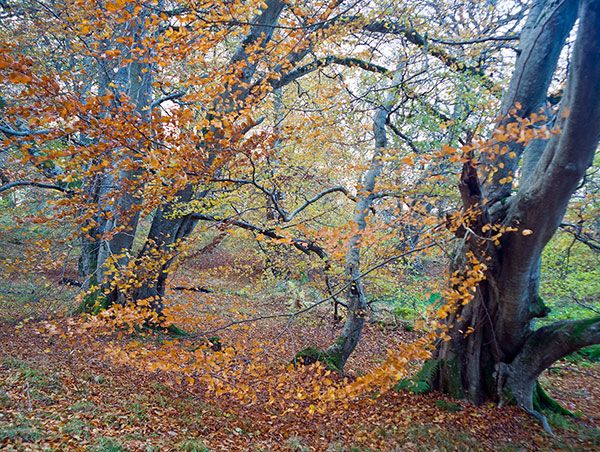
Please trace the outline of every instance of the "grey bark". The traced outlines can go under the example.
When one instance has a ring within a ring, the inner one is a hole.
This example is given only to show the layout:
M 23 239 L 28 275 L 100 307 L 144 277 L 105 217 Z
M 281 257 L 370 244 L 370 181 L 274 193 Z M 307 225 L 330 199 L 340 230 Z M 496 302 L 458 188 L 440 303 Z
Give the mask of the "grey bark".
M 578 6 L 579 26 L 572 56 L 565 95 L 562 100 L 557 123 L 562 133 L 545 142 L 534 143 L 526 149 L 525 164 L 517 192 L 500 203 L 484 205 L 484 190 L 493 202 L 506 194 L 506 190 L 496 185 L 495 179 L 481 187 L 475 170 L 466 165 L 463 171 L 463 201 L 468 208 L 466 199 L 483 205 L 480 217 L 471 227 L 479 235 L 485 236 L 480 227 L 492 221 L 533 231 L 529 236 L 520 232 L 504 234 L 499 247 L 492 247 L 485 241 L 469 236 L 459 254 L 455 269 L 463 268 L 462 260 L 468 250 L 480 257 L 489 256 L 487 278 L 477 289 L 475 299 L 449 319 L 451 340 L 440 345 L 435 356 L 438 369 L 432 381 L 433 388 L 469 398 L 475 402 L 506 399 L 508 393 L 521 406 L 548 426 L 542 415 L 534 409 L 532 395 L 537 376 L 556 360 L 583 346 L 600 342 L 600 318 L 569 322 L 561 322 L 533 331 L 532 320 L 548 313 L 538 293 L 541 252 L 561 223 L 570 199 L 593 159 L 600 136 L 600 2 L 596 0 L 582 0 Z M 557 24 L 573 23 L 573 1 L 555 2 L 535 3 L 536 20 L 524 37 L 524 48 L 531 49 L 521 55 L 532 55 L 516 67 L 511 86 L 527 86 L 538 95 L 522 98 L 522 110 L 532 112 L 538 108 L 538 100 L 546 96 L 548 71 L 555 71 L 536 53 L 548 50 L 557 36 L 546 32 L 552 19 Z M 462 334 L 469 326 L 476 330 L 469 335 Z M 544 70 L 530 70 L 540 64 L 544 65 Z
M 516 117 L 527 118 L 533 113 L 538 113 L 545 105 L 547 94 L 558 60 L 566 39 L 577 17 L 577 0 L 563 0 L 559 1 L 537 0 L 534 1 L 520 40 L 520 54 L 509 86 L 502 99 L 498 127 L 505 127 L 517 120 L 508 113 L 519 103 L 522 107 L 516 110 Z M 494 200 L 503 199 L 511 195 L 511 184 L 500 183 L 500 180 L 508 176 L 515 175 L 520 157 L 524 149 L 521 143 L 509 142 L 509 149 L 516 154 L 518 158 L 512 158 L 507 153 L 495 160 L 493 165 L 497 171 L 492 177 L 491 181 L 486 187 L 486 193 Z M 503 168 L 499 168 L 501 163 L 505 164 Z
M 367 300 L 361 274 L 361 239 L 367 225 L 367 219 L 373 203 L 376 198 L 375 188 L 377 179 L 383 168 L 383 163 L 381 159 L 388 145 L 386 129 L 389 114 L 396 100 L 396 86 L 400 83 L 402 72 L 399 67 L 393 80 L 390 92 L 383 104 L 376 109 L 373 120 L 373 130 L 375 141 L 375 151 L 371 160 L 370 165 L 361 182 L 362 187 L 358 194 L 353 222 L 357 225 L 357 233 L 350 238 L 346 256 L 345 270 L 349 281 L 349 287 L 347 297 L 347 313 L 343 329 L 337 340 L 326 350 L 326 354 L 333 358 L 338 369 L 342 371 L 348 359 L 358 344 L 365 322 L 367 311 Z
M 100 213 L 95 219 L 98 226 L 92 229 L 89 234 L 82 238 L 82 253 L 80 257 L 80 275 L 84 281 L 84 289 L 99 283 L 106 292 L 110 289 L 110 281 L 106 280 L 104 272 L 107 260 L 113 256 L 119 256 L 114 263 L 118 267 L 125 267 L 129 261 L 139 220 L 139 209 L 142 203 L 141 188 L 138 179 L 142 174 L 140 169 L 117 170 L 121 163 L 115 159 L 112 170 L 101 173 L 87 181 L 86 192 L 90 200 L 97 205 Z M 96 63 L 103 66 L 99 72 L 99 96 L 109 90 L 109 84 L 114 83 L 116 92 L 114 108 L 118 108 L 124 93 L 134 106 L 136 117 L 141 127 L 151 121 L 152 83 L 153 66 L 149 63 L 143 62 L 141 57 L 134 55 L 136 51 L 145 53 L 144 43 L 148 32 L 145 26 L 147 11 L 143 8 L 139 16 L 123 25 L 122 35 L 132 38 L 133 47 L 121 45 L 122 60 L 133 60 L 124 64 L 117 62 L 116 73 L 112 79 L 113 71 L 102 62 Z M 104 304 L 109 305 L 117 301 L 124 302 L 123 295 L 117 290 L 113 290 L 105 297 Z M 139 152 L 144 148 L 144 139 L 135 139 L 126 146 Z M 141 154 L 131 156 L 134 160 L 140 158 Z M 116 202 L 109 202 L 112 197 L 116 198 Z M 106 218 L 104 214 L 110 214 L 110 219 Z

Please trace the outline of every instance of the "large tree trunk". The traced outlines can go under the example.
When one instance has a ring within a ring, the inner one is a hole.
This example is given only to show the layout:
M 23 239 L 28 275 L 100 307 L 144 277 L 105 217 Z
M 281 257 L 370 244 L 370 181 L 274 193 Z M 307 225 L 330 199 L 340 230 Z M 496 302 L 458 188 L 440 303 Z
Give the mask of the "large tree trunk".
M 82 238 L 82 248 L 80 258 L 80 275 L 84 280 L 84 289 L 99 285 L 102 291 L 87 295 L 82 306 L 83 310 L 91 310 L 98 301 L 102 309 L 116 302 L 124 302 L 123 294 L 111 284 L 111 278 L 104 275 L 109 264 L 119 269 L 124 268 L 129 262 L 138 225 L 142 200 L 142 186 L 140 180 L 144 171 L 139 167 L 133 169 L 117 170 L 126 158 L 139 162 L 147 143 L 145 135 L 128 139 L 131 143 L 123 143 L 123 148 L 137 149 L 137 153 L 123 157 L 116 153 L 110 170 L 98 174 L 87 182 L 86 192 L 90 201 L 97 209 L 93 227 Z M 114 109 L 118 111 L 123 106 L 120 96 L 126 96 L 134 107 L 134 116 L 127 119 L 131 122 L 137 122 L 137 128 L 150 137 L 149 126 L 151 119 L 151 105 L 153 89 L 153 64 L 145 62 L 142 55 L 149 50 L 143 46 L 148 33 L 145 22 L 147 15 L 145 7 L 141 15 L 122 25 L 122 35 L 131 38 L 134 47 L 121 45 L 123 59 L 117 62 L 113 68 L 108 67 L 106 63 L 98 63 L 105 66 L 99 69 L 99 95 L 106 93 L 112 83 L 119 94 L 114 100 Z M 114 80 L 110 77 L 114 70 Z M 103 115 L 110 115 L 106 110 Z M 141 53 L 134 55 L 135 50 Z
M 473 299 L 447 318 L 450 340 L 439 344 L 434 356 L 435 370 L 430 376 L 432 388 L 480 403 L 487 401 L 513 401 L 547 424 L 535 405 L 536 380 L 540 373 L 555 361 L 584 346 L 600 342 L 600 318 L 555 323 L 534 332 L 531 321 L 548 313 L 538 293 L 541 253 L 561 222 L 569 201 L 593 159 L 600 136 L 600 16 L 600 0 L 583 0 L 579 6 L 579 26 L 566 89 L 556 121 L 562 134 L 552 137 L 540 151 L 540 142 L 534 142 L 524 150 L 526 163 L 517 193 L 505 199 L 505 189 L 498 189 L 495 180 L 481 187 L 475 168 L 468 162 L 463 169 L 461 191 L 465 209 L 479 207 L 479 217 L 469 225 L 452 270 L 464 272 L 468 267 L 467 257 L 469 253 L 487 266 L 486 279 L 478 285 Z M 573 2 L 563 2 L 557 7 L 546 4 L 530 34 L 524 37 L 523 55 L 535 55 L 536 49 L 547 49 L 552 42 L 562 47 L 564 39 L 574 21 Z M 548 67 L 533 72 L 528 65 L 548 65 L 548 59 L 530 58 L 526 63 L 518 64 L 514 77 L 523 86 L 545 85 L 537 92 L 545 96 L 549 79 L 535 74 L 546 74 Z M 503 234 L 499 246 L 493 246 L 483 225 L 491 223 L 517 227 L 520 231 Z M 552 33 L 552 24 L 562 23 L 561 41 L 557 44 L 557 35 Z M 493 205 L 485 204 L 484 191 L 492 200 L 503 199 Z M 528 105 L 522 102 L 524 110 L 535 111 Z M 513 98 L 519 100 L 518 90 Z
M 150 267 L 150 274 L 143 276 L 143 285 L 133 293 L 133 300 L 141 300 L 150 299 L 153 310 L 161 317 L 163 310 L 163 298 L 165 294 L 168 271 L 175 258 L 176 250 L 172 247 L 182 241 L 186 240 L 193 231 L 198 220 L 189 215 L 178 216 L 176 212 L 178 202 L 183 203 L 191 201 L 194 195 L 194 190 L 192 186 L 188 186 L 179 193 L 176 200 L 159 208 L 154 216 L 148 236 L 148 239 L 138 254 L 138 259 L 142 259 L 158 251 L 162 255 L 168 256 L 167 260 L 157 268 Z

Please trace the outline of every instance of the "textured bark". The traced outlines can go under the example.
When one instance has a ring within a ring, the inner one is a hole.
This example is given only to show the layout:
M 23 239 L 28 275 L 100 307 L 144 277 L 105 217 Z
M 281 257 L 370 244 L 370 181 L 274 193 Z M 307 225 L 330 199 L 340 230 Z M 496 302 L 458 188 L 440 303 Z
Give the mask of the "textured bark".
M 192 232 L 198 220 L 191 215 L 179 216 L 174 212 L 178 202 L 184 203 L 192 200 L 194 196 L 194 190 L 192 186 L 188 186 L 178 194 L 175 202 L 167 204 L 158 209 L 154 216 L 148 236 L 148 239 L 139 253 L 138 258 L 142 258 L 154 249 L 158 249 L 162 253 L 169 253 L 171 246 L 181 240 L 185 240 Z M 133 300 L 140 300 L 152 298 L 152 308 L 160 315 L 163 309 L 163 303 L 162 299 L 165 293 L 169 267 L 172 263 L 173 257 L 162 265 L 160 269 L 154 277 L 145 280 L 143 285 L 133 295 Z
M 567 37 L 574 24 L 577 14 L 578 0 L 557 1 L 549 0 L 534 0 L 525 26 L 521 34 L 519 57 L 507 91 L 503 95 L 498 126 L 503 127 L 517 120 L 514 116 L 509 115 L 510 110 L 515 108 L 517 118 L 525 118 L 545 107 L 548 89 L 557 65 L 558 59 Z M 485 187 L 487 195 L 493 200 L 503 199 L 511 195 L 511 185 L 499 182 L 506 177 L 515 175 L 520 157 L 524 149 L 521 143 L 512 142 L 507 145 L 518 158 L 510 158 L 508 153 L 500 156 L 492 163 L 496 170 L 489 184 Z M 516 108 L 519 103 L 522 108 Z
M 142 169 L 130 169 L 120 171 L 115 174 L 108 172 L 99 174 L 88 181 L 87 194 L 90 199 L 99 209 L 95 219 L 96 226 L 82 239 L 82 253 L 80 257 L 80 275 L 85 281 L 84 288 L 101 284 L 103 292 L 108 292 L 111 282 L 106 280 L 104 272 L 107 260 L 113 256 L 119 256 L 114 263 L 117 267 L 123 267 L 129 263 L 139 220 L 139 209 L 142 203 L 141 190 L 138 179 L 142 174 Z M 140 130 L 151 121 L 152 81 L 153 67 L 135 55 L 135 51 L 143 52 L 147 50 L 141 47 L 147 33 L 145 26 L 146 13 L 142 11 L 141 15 L 122 25 L 122 34 L 131 38 L 134 46 L 121 46 L 122 59 L 115 67 L 114 81 L 109 78 L 114 71 L 105 66 L 99 72 L 99 94 L 105 93 L 111 83 L 119 93 L 124 93 L 135 108 L 136 117 L 131 119 L 139 121 Z M 101 296 L 101 305 L 105 307 L 115 302 L 125 302 L 119 290 L 113 290 L 107 294 L 90 294 L 84 303 L 83 309 L 89 310 Z M 145 139 L 127 144 L 130 149 L 144 149 Z M 122 100 L 116 95 L 113 107 L 118 108 Z M 115 158 L 114 167 L 118 168 L 121 162 Z M 139 159 L 140 155 L 131 155 L 132 160 Z
M 533 403 L 537 376 L 555 361 L 583 346 L 600 342 L 600 318 L 569 322 L 561 322 L 533 331 L 531 321 L 548 313 L 538 294 L 541 252 L 559 226 L 571 197 L 592 161 L 600 138 L 600 22 L 600 1 L 588 0 L 580 3 L 578 12 L 579 26 L 565 93 L 562 100 L 557 122 L 563 132 L 549 140 L 533 143 L 525 149 L 524 165 L 519 188 L 515 194 L 494 205 L 484 204 L 483 192 L 487 193 L 492 201 L 503 198 L 507 191 L 497 187 L 495 180 L 481 187 L 473 170 L 465 168 L 461 185 L 465 207 L 476 202 L 483 206 L 479 219 L 471 227 L 477 235 L 486 236 L 480 227 L 490 219 L 494 222 L 531 230 L 532 234 L 510 233 L 503 236 L 500 247 L 491 248 L 487 242 L 472 235 L 466 237 L 453 268 L 464 268 L 465 255 L 469 251 L 480 257 L 489 256 L 487 279 L 479 285 L 474 299 L 449 319 L 451 341 L 440 344 L 435 355 L 437 369 L 431 381 L 432 387 L 475 402 L 511 400 L 539 419 L 549 429 L 544 417 L 539 413 Z M 531 50 L 522 54 L 535 56 L 538 48 L 547 50 L 551 44 L 543 39 L 556 40 L 556 36 L 545 35 L 549 23 L 573 23 L 573 2 L 566 1 L 554 6 L 551 2 L 535 5 L 534 12 L 539 15 L 524 38 L 526 47 L 531 45 Z M 548 88 L 547 67 L 539 71 L 532 70 L 529 65 L 547 64 L 545 60 L 529 56 L 527 61 L 517 64 L 511 87 L 518 83 L 540 93 L 530 99 L 533 106 Z M 531 112 L 537 109 L 523 103 L 522 110 Z M 468 335 L 463 334 L 471 326 L 475 331 Z

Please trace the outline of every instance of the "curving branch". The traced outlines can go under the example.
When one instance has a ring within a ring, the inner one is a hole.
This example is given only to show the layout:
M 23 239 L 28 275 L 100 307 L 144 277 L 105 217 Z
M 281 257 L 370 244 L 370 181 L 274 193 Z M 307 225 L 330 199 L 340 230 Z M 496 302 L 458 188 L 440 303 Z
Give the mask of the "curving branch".
M 583 231 L 583 227 L 579 224 L 575 224 L 562 222 L 559 227 L 563 231 L 567 233 L 572 235 L 575 240 L 580 242 L 584 244 L 589 247 L 592 251 L 596 252 L 600 252 L 600 241 L 588 234 Z
M 150 107 L 150 109 L 153 109 L 165 102 L 172 100 L 180 99 L 182 97 L 186 94 L 185 91 L 179 91 L 164 96 L 155 100 L 151 102 Z
M 272 82 L 271 86 L 275 89 L 281 88 L 282 87 L 301 77 L 313 72 L 318 69 L 333 64 L 351 67 L 357 67 L 367 71 L 383 74 L 387 77 L 391 77 L 391 71 L 383 66 L 372 63 L 358 58 L 350 57 L 340 57 L 332 55 L 317 59 L 303 66 L 297 68 L 284 75 L 279 79 Z
M 25 137 L 35 135 L 41 135 L 51 133 L 52 131 L 48 129 L 38 130 L 31 130 L 27 129 L 23 130 L 16 130 L 9 126 L 5 125 L 0 125 L 0 132 L 4 133 L 5 135 L 17 137 Z
M 22 187 L 27 187 L 27 186 L 39 188 L 55 190 L 68 194 L 72 194 L 73 191 L 65 187 L 58 185 L 37 182 L 29 181 L 14 181 L 0 186 L 0 193 L 9 190 L 13 188 Z
M 500 42 L 518 41 L 521 37 L 518 35 L 508 35 L 504 36 L 486 36 L 478 38 L 459 40 L 444 39 L 442 38 L 429 37 L 430 41 L 446 45 L 466 45 L 487 42 L 491 41 Z
M 208 221 L 232 225 L 276 240 L 287 239 L 289 238 L 281 235 L 272 229 L 263 228 L 243 220 L 237 220 L 229 218 L 222 219 L 209 215 L 195 213 L 190 216 L 194 220 Z M 306 254 L 313 253 L 323 259 L 327 258 L 327 253 L 323 248 L 308 240 L 300 238 L 291 238 L 291 245 Z
M 291 212 L 287 212 L 279 203 L 279 198 L 275 192 L 268 189 L 254 179 L 218 178 L 213 178 L 212 182 L 220 182 L 233 183 L 243 185 L 252 185 L 265 194 L 270 199 L 282 222 L 290 222 L 300 213 L 317 201 L 329 194 L 338 192 L 342 193 L 351 200 L 356 201 L 355 197 L 351 195 L 349 191 L 344 186 L 336 186 L 328 188 L 320 192 L 311 198 L 306 200 L 303 204 Z
M 429 38 L 421 34 L 415 29 L 390 20 L 378 20 L 366 24 L 363 29 L 368 32 L 380 34 L 390 34 L 402 36 L 407 41 L 426 50 L 428 54 L 436 58 L 449 68 L 469 75 L 476 76 L 480 79 L 482 84 L 492 92 L 498 91 L 498 87 L 485 73 L 481 67 L 469 65 L 462 61 L 439 46 L 435 46 L 429 45 Z
M 342 186 L 335 186 L 322 191 L 316 195 L 306 201 L 306 202 L 290 213 L 282 220 L 286 222 L 291 221 L 294 217 L 311 205 L 325 196 L 332 193 L 340 192 L 348 197 L 353 200 L 355 200 L 355 198 L 351 196 L 346 188 Z
M 403 140 L 411 149 L 415 154 L 419 154 L 420 152 L 419 148 L 415 144 L 413 140 L 401 131 L 391 122 L 389 115 L 386 121 L 386 125 L 391 129 L 393 133 Z

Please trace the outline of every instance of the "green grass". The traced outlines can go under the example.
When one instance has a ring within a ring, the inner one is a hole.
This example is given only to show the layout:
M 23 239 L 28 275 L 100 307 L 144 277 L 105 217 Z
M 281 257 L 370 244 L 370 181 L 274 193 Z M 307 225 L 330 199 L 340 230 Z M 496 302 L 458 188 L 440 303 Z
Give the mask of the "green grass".
M 0 426 L 0 443 L 4 441 L 14 442 L 18 440 L 25 442 L 33 442 L 43 437 L 42 432 L 34 426 L 33 422 L 23 416 L 19 416 L 17 420 L 11 424 Z
M 591 364 L 600 362 L 600 344 L 596 344 L 588 347 L 583 348 L 573 353 L 566 358 L 567 361 L 581 365 L 586 366 Z
M 96 411 L 96 407 L 94 403 L 93 403 L 89 401 L 83 400 L 76 403 L 69 407 L 69 411 L 76 412 L 86 412 L 90 413 Z
M 187 439 L 180 442 L 177 446 L 177 450 L 183 452 L 210 452 L 210 450 L 204 443 L 201 439 Z
M 60 389 L 61 384 L 58 378 L 53 374 L 49 374 L 34 367 L 30 362 L 9 356 L 2 359 L 1 363 L 6 368 L 15 370 L 17 377 L 26 381 L 30 385 L 33 390 L 53 390 Z M 33 396 L 34 391 L 32 391 Z
M 558 232 L 549 243 L 543 252 L 540 294 L 551 311 L 548 317 L 539 321 L 540 325 L 546 324 L 558 320 L 566 320 L 586 318 L 596 315 L 600 310 L 600 255 L 592 251 L 584 244 L 577 242 L 573 242 L 572 236 L 563 232 Z
M 89 429 L 91 425 L 81 419 L 73 418 L 60 428 L 61 433 L 69 435 L 76 438 L 88 438 L 90 435 Z
M 4 389 L 0 388 L 0 408 L 8 408 L 11 404 L 11 400 L 8 394 Z
M 116 440 L 112 438 L 108 437 L 100 437 L 94 445 L 88 447 L 87 450 L 90 452 L 126 452 L 129 450 L 124 447 Z

